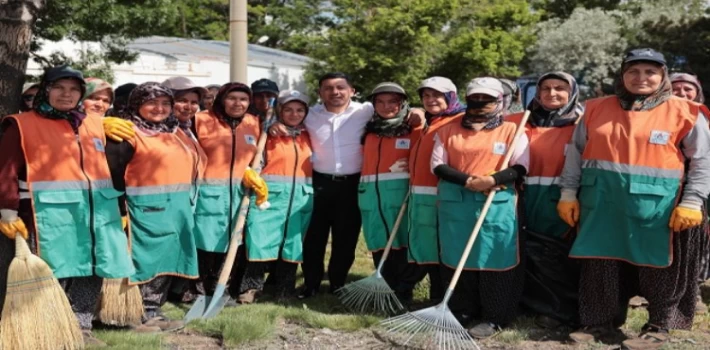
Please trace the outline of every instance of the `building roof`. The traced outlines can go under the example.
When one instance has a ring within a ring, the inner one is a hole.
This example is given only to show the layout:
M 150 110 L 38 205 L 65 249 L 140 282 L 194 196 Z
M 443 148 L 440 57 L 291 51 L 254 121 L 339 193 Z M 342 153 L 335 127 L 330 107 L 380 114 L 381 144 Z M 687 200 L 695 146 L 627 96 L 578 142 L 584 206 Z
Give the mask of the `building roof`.
M 198 63 L 202 60 L 208 60 L 228 62 L 230 58 L 228 41 L 222 41 L 180 38 L 174 37 L 151 36 L 135 39 L 127 45 L 130 50 L 156 54 L 182 61 Z M 310 58 L 305 56 L 254 44 L 248 44 L 248 64 L 253 65 L 271 67 L 272 65 L 302 67 L 310 63 Z

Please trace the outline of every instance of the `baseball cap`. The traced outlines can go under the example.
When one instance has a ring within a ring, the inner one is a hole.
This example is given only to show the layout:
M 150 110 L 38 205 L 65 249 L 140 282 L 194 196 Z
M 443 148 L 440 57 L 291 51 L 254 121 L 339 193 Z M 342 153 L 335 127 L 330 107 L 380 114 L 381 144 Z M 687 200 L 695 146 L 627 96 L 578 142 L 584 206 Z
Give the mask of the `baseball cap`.
M 279 95 L 279 90 L 277 85 L 275 82 L 268 79 L 259 79 L 251 84 L 251 89 L 254 94 L 259 93 L 265 92 L 272 93 L 275 95 Z
M 384 82 L 379 84 L 373 89 L 371 93 L 368 97 L 368 99 L 372 99 L 376 95 L 382 93 L 394 93 L 404 95 L 406 99 L 408 96 L 406 92 L 400 85 L 393 82 Z
M 474 94 L 482 94 L 494 97 L 498 97 L 504 95 L 505 91 L 502 83 L 498 79 L 491 77 L 482 77 L 478 78 L 475 78 L 468 83 L 466 91 L 466 97 Z
M 664 55 L 652 49 L 648 48 L 641 48 L 628 51 L 623 61 L 623 65 L 632 62 L 645 61 L 657 63 L 666 66 L 666 61 Z
M 33 83 L 29 82 L 31 83 L 25 83 L 23 86 L 22 90 L 22 94 L 24 94 L 29 90 L 33 88 L 38 88 L 39 86 L 39 84 L 37 83 Z
M 185 77 L 170 77 L 161 84 L 166 88 L 171 89 L 174 94 L 183 91 L 187 90 L 196 92 L 201 100 L 208 92 L 206 88 L 199 86 L 195 84 L 189 79 Z
M 292 101 L 299 101 L 303 103 L 308 107 L 309 103 L 309 99 L 308 96 L 296 90 L 284 90 L 279 93 L 278 98 L 278 105 L 282 105 Z
M 438 91 L 442 93 L 452 92 L 456 93 L 457 89 L 453 82 L 449 79 L 444 77 L 439 76 L 435 76 L 423 80 L 417 90 L 420 94 L 422 90 L 426 88 L 432 89 Z

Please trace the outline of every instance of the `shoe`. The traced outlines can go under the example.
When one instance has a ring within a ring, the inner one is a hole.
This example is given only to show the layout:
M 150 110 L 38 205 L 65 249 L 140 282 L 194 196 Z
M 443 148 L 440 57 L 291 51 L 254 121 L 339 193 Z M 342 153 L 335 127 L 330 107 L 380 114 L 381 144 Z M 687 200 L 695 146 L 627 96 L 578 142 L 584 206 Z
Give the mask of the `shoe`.
M 578 344 L 587 344 L 592 343 L 598 340 L 602 337 L 610 333 L 613 330 L 609 327 L 605 326 L 587 326 L 569 334 L 570 340 Z
M 658 349 L 670 341 L 670 336 L 668 330 L 648 325 L 643 328 L 642 332 L 638 338 L 628 339 L 622 342 L 621 350 L 653 350 Z
M 85 346 L 98 347 L 104 347 L 108 345 L 104 342 L 93 336 L 91 330 L 82 330 L 82 334 L 84 343 Z
M 258 291 L 255 289 L 251 289 L 239 295 L 238 300 L 239 304 L 251 304 L 255 302 L 256 300 L 256 295 Z
M 501 326 L 491 323 L 483 322 L 468 330 L 468 333 L 473 337 L 477 339 L 485 339 L 490 337 L 496 334 L 502 330 Z
M 555 329 L 562 325 L 562 322 L 559 321 L 553 318 L 544 315 L 540 315 L 535 318 L 535 324 L 540 327 L 546 329 Z
M 629 302 L 629 306 L 633 308 L 643 307 L 647 307 L 649 303 L 648 302 L 645 298 L 638 296 L 634 296 Z
M 314 296 L 318 294 L 318 290 L 317 289 L 313 289 L 306 287 L 304 287 L 298 295 L 298 299 L 304 300 L 302 299 L 307 299 Z
M 162 331 L 166 332 L 181 329 L 185 327 L 185 323 L 180 320 L 170 320 L 163 316 L 159 316 L 151 319 L 144 323 L 143 326 L 150 327 L 158 327 Z
M 329 294 L 335 294 L 344 286 L 342 285 L 333 285 L 335 286 L 331 286 L 329 290 Z

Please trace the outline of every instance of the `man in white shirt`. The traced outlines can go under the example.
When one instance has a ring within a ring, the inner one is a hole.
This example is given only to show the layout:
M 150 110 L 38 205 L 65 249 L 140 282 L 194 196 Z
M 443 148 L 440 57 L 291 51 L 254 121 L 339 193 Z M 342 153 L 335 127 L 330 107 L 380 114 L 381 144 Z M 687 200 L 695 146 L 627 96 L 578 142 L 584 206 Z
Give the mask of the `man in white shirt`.
M 350 100 L 355 91 L 348 76 L 342 73 L 328 73 L 319 79 L 319 95 L 323 103 L 310 108 L 304 123 L 309 134 L 313 152 L 312 158 L 313 170 L 314 207 L 309 228 L 303 243 L 304 260 L 302 266 L 305 281 L 305 285 L 298 298 L 308 298 L 318 292 L 324 272 L 324 258 L 329 235 L 332 231 L 332 243 L 331 256 L 328 266 L 331 293 L 343 286 L 355 257 L 355 251 L 361 227 L 361 218 L 358 203 L 358 188 L 362 163 L 362 138 L 367 122 L 373 117 L 374 109 L 371 103 L 359 103 Z M 410 115 L 410 124 L 418 125 L 424 122 L 424 112 L 417 110 Z M 286 134 L 281 125 L 276 125 L 269 130 L 272 135 Z

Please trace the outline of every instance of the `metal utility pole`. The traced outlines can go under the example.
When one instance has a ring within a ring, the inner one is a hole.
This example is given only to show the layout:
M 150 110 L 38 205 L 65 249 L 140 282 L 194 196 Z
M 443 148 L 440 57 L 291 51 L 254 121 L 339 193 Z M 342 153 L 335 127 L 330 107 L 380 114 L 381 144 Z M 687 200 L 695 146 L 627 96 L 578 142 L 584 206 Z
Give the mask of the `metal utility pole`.
M 247 57 L 248 47 L 247 24 L 247 0 L 230 0 L 230 19 L 229 24 L 230 36 L 230 81 L 248 84 L 247 77 Z

